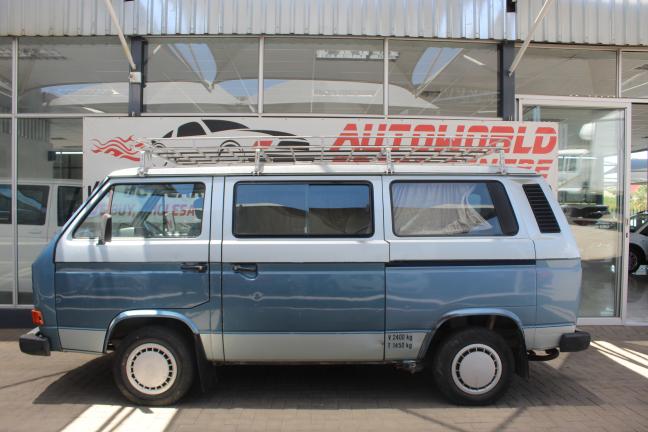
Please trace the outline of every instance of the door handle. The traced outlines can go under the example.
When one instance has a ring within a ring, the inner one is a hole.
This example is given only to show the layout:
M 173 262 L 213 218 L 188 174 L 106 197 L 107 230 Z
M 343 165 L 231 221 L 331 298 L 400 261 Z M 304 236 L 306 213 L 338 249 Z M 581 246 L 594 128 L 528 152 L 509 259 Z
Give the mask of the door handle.
M 232 269 L 234 272 L 241 273 L 245 272 L 246 273 L 256 273 L 257 271 L 257 265 L 255 264 L 232 264 Z
M 181 264 L 181 270 L 184 272 L 195 272 L 202 273 L 206 272 L 207 268 L 207 264 L 205 263 L 194 263 L 186 262 Z

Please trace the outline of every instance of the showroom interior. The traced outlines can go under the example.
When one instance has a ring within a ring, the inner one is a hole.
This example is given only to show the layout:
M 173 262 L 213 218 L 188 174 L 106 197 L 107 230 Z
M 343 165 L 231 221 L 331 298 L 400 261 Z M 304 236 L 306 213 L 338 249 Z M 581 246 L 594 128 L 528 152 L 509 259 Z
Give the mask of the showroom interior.
M 580 38 L 556 25 L 556 34 L 551 35 L 552 18 L 526 51 L 513 76 L 505 63 L 515 55 L 526 35 L 522 24 L 537 14 L 538 1 L 509 13 L 506 0 L 489 2 L 504 21 L 518 20 L 512 42 L 510 25 L 504 32 L 497 31 L 497 22 L 486 23 L 477 31 L 454 32 L 437 25 L 428 36 L 414 30 L 401 32 L 387 26 L 355 32 L 292 27 L 292 32 L 272 31 L 214 24 L 153 26 L 156 15 L 130 19 L 145 22 L 140 30 L 136 24 L 124 25 L 130 50 L 142 75 L 141 83 L 129 83 L 129 63 L 108 19 L 97 19 L 94 27 L 69 24 L 61 30 L 40 28 L 37 20 L 21 28 L 0 22 L 0 291 L 1 309 L 27 312 L 32 304 L 31 262 L 72 212 L 81 198 L 83 118 L 92 116 L 303 117 L 409 118 L 551 121 L 559 123 L 558 194 L 582 253 L 583 285 L 580 314 L 582 324 L 648 324 L 648 265 L 629 262 L 632 240 L 648 234 L 648 163 L 648 45 L 648 35 L 636 25 L 628 30 L 627 38 L 593 38 Z M 146 7 L 147 2 L 114 2 L 124 22 L 131 13 L 127 8 Z M 633 27 L 639 36 L 630 41 Z

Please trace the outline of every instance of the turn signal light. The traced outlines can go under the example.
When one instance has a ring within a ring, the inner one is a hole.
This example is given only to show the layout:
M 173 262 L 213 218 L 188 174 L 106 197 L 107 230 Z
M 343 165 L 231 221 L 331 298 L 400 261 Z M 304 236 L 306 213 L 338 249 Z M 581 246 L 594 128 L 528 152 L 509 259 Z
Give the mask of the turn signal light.
M 44 325 L 44 320 L 41 311 L 40 311 L 36 309 L 32 309 L 31 313 L 32 319 L 32 323 L 37 326 L 41 326 Z

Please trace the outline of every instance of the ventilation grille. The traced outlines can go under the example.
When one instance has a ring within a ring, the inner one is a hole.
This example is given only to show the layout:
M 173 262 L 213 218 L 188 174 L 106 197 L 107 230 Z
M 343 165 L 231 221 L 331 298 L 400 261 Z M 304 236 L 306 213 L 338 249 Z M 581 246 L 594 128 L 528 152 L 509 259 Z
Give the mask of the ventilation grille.
M 541 233 L 560 233 L 560 228 L 549 203 L 539 184 L 525 184 L 523 187 Z

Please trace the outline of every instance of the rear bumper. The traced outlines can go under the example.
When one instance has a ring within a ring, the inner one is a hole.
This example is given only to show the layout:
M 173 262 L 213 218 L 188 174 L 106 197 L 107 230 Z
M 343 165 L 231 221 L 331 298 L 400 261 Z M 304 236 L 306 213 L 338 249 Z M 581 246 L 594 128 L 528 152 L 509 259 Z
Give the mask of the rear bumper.
M 559 348 L 561 352 L 573 352 L 582 351 L 588 348 L 590 344 L 591 338 L 590 334 L 586 332 L 576 330 L 572 333 L 567 333 L 562 335 L 560 339 Z
M 39 327 L 33 329 L 19 338 L 19 345 L 21 352 L 32 355 L 46 356 L 50 356 L 50 342 L 48 338 L 40 334 Z

